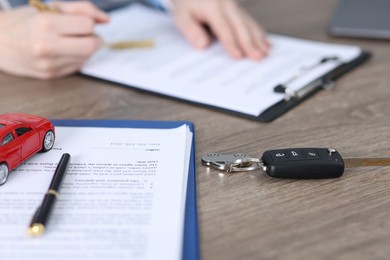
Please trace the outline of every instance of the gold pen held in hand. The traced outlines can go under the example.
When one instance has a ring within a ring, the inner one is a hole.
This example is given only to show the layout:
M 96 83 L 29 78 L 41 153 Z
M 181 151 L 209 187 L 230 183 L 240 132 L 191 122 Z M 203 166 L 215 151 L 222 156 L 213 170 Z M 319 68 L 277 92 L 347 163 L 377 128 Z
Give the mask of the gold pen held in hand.
M 60 13 L 59 10 L 56 9 L 44 3 L 39 0 L 29 0 L 29 5 L 33 6 L 34 7 L 40 11 L 48 12 L 59 13 Z
M 143 40 L 119 41 L 111 43 L 106 43 L 105 46 L 111 49 L 120 50 L 128 49 L 143 48 L 151 48 L 155 46 L 154 40 L 150 39 L 147 39 Z M 46 4 L 39 0 L 29 0 L 29 4 L 34 7 L 39 11 L 55 13 L 60 13 L 60 11 Z
M 66 173 L 67 169 L 70 159 L 70 155 L 66 153 L 62 155 L 62 156 L 57 166 L 51 182 L 48 190 L 44 197 L 41 205 L 37 209 L 31 221 L 30 225 L 28 229 L 28 233 L 33 236 L 39 236 L 43 234 L 45 230 L 45 227 L 53 207 L 58 195 L 58 191 L 61 184 L 63 178 Z

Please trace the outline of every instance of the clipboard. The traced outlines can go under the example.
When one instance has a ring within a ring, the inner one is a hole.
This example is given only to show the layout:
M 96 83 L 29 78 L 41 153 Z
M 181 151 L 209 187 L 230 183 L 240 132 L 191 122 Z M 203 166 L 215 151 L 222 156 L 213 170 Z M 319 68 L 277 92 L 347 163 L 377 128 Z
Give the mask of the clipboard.
M 215 43 L 206 50 L 200 51 L 194 50 L 175 29 L 173 24 L 169 17 L 161 13 L 136 5 L 111 12 L 112 22 L 105 27 L 97 27 L 97 33 L 106 41 L 118 40 L 127 35 L 135 35 L 140 38 L 150 37 L 154 39 L 156 48 L 148 50 L 132 50 L 121 52 L 104 49 L 95 54 L 81 71 L 83 75 L 94 78 L 99 79 L 147 93 L 214 109 L 261 122 L 270 122 L 288 111 L 321 89 L 333 86 L 336 79 L 360 65 L 370 57 L 370 53 L 355 46 L 321 42 L 274 34 L 268 35 L 273 47 L 269 55 L 259 62 L 244 60 L 237 61 L 230 58 L 223 49 L 222 44 Z M 129 24 L 133 19 L 148 21 L 139 25 L 123 30 L 123 24 Z M 285 85 L 283 94 L 277 87 L 281 84 Z M 306 70 L 306 66 L 313 69 Z M 289 82 L 292 76 L 293 82 Z
M 186 198 L 183 242 L 182 257 L 183 260 L 200 260 L 200 254 L 199 237 L 198 228 L 197 207 L 196 196 L 195 151 L 195 134 L 192 141 L 191 149 L 189 170 L 188 177 Z M 184 125 L 188 125 L 192 133 L 195 133 L 195 131 L 193 123 L 186 121 L 144 121 L 122 120 L 79 120 L 68 119 L 66 120 L 50 120 L 56 126 L 67 126 L 90 127 L 102 127 L 125 128 L 165 129 L 175 128 Z

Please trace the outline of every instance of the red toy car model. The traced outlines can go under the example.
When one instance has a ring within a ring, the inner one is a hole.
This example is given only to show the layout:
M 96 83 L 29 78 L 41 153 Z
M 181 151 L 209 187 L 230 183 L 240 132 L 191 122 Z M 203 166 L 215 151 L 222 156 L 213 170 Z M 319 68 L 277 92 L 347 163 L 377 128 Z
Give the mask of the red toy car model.
M 39 151 L 49 151 L 53 147 L 55 138 L 54 127 L 49 120 L 37 116 L 24 114 L 4 114 L 0 116 L 0 185 L 4 184 L 6 181 L 10 172 L 21 163 Z

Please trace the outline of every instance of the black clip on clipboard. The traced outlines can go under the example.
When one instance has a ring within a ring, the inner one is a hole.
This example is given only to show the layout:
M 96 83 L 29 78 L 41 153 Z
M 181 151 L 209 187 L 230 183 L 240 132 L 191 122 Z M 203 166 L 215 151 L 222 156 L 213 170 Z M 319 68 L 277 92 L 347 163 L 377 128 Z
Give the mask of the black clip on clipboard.
M 276 86 L 273 91 L 285 94 L 285 99 L 270 107 L 255 118 L 260 121 L 265 122 L 270 122 L 288 111 L 299 104 L 306 99 L 322 89 L 329 89 L 335 87 L 335 80 L 360 65 L 371 57 L 370 53 L 363 50 L 358 57 L 350 62 L 346 63 L 340 62 L 340 65 L 321 77 L 304 86 L 298 90 L 292 90 L 287 85 L 298 77 L 324 63 L 338 61 L 338 58 L 333 56 L 324 58 L 319 61 L 319 63 L 315 64 L 308 68 L 303 70 L 283 84 Z

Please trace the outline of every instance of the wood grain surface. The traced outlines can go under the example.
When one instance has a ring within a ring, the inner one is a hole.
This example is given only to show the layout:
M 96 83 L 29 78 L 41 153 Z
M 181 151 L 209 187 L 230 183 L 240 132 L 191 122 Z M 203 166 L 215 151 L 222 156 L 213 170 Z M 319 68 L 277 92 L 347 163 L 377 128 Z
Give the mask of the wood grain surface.
M 390 41 L 331 38 L 326 33 L 326 28 L 337 0 L 291 0 L 287 1 L 265 0 L 249 0 L 242 3 L 268 31 L 322 41 L 358 45 L 372 52 L 374 57 L 367 63 L 340 79 L 335 89 L 320 92 L 280 118 L 268 124 L 253 121 L 169 99 L 163 98 L 77 75 L 58 80 L 48 81 L 35 80 L 0 74 L 0 113 L 11 112 L 31 113 L 50 118 L 134 119 L 155 120 L 188 120 L 195 123 L 196 131 L 198 203 L 202 259 L 209 259 L 376 259 L 390 259 L 390 167 L 371 167 L 348 170 L 342 178 L 329 180 L 292 180 L 272 179 L 260 171 L 248 173 L 225 174 L 202 166 L 199 161 L 202 155 L 210 151 L 227 152 L 243 152 L 257 157 L 266 149 L 293 147 L 334 147 L 345 157 L 390 156 Z

